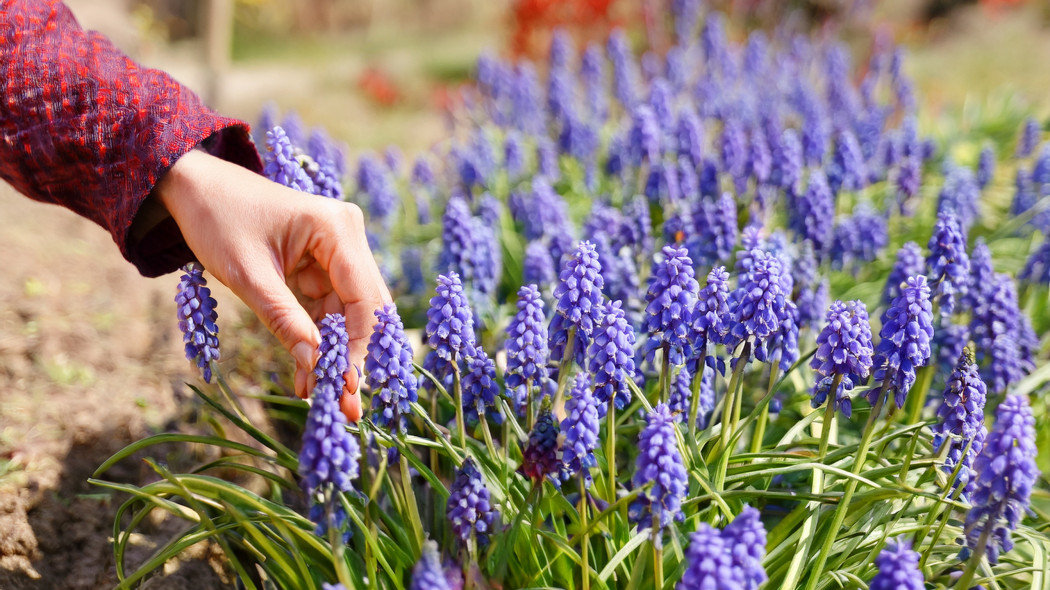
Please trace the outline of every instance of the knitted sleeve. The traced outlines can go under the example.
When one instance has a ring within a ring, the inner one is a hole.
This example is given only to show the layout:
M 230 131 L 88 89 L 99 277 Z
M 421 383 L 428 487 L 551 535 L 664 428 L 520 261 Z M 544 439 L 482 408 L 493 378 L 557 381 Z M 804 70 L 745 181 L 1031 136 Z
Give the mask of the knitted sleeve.
M 204 106 L 196 95 L 163 72 L 139 66 L 99 33 L 83 30 L 65 5 L 57 0 L 0 0 L 0 177 L 34 200 L 62 205 L 108 229 L 124 256 L 147 277 L 170 272 L 193 258 L 172 219 L 153 205 L 142 208 L 154 185 L 179 157 L 198 146 L 218 156 L 258 172 L 262 167 L 244 122 L 220 116 Z M 130 231 L 141 209 L 150 220 Z

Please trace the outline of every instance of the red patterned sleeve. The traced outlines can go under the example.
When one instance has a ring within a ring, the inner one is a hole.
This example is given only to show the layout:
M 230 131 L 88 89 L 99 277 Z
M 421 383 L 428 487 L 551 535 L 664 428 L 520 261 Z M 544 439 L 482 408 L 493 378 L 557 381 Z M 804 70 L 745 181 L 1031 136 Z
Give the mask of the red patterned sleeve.
M 200 145 L 213 154 L 256 171 L 262 168 L 245 123 L 220 116 L 205 107 L 196 95 L 163 72 L 137 65 L 99 33 L 82 30 L 67 7 L 58 0 L 0 0 L 0 176 L 31 198 L 64 206 L 108 229 L 124 255 L 146 276 L 156 276 L 174 270 L 193 258 L 172 219 L 165 215 L 142 215 L 155 218 L 131 232 L 132 224 L 157 181 L 180 156 Z

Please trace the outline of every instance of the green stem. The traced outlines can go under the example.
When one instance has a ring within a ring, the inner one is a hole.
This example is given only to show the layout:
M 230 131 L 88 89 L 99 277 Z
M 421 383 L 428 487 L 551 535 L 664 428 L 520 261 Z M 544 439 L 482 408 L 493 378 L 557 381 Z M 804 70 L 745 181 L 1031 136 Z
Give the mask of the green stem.
M 820 578 L 834 542 L 844 519 L 852 497 L 856 490 L 858 482 L 857 478 L 849 478 L 842 498 L 836 507 L 831 526 L 824 538 L 818 558 L 811 570 L 813 574 L 807 583 L 806 590 L 814 590 Z M 887 394 L 887 380 L 880 390 L 875 405 L 872 409 L 866 424 L 858 452 L 851 471 L 853 475 L 859 475 L 863 469 L 871 442 L 875 431 L 874 424 L 882 410 Z M 830 396 L 834 396 L 836 391 L 833 386 Z
M 977 568 L 984 555 L 992 528 L 987 526 L 979 538 L 978 543 L 967 564 L 966 568 L 954 587 L 959 590 L 969 590 L 969 589 Z
M 499 456 L 495 448 L 488 423 L 487 417 L 483 414 L 481 414 L 480 419 L 483 437 L 490 457 L 495 458 Z
M 329 522 L 328 531 L 329 541 L 333 551 L 332 557 L 337 577 L 340 583 L 348 589 L 355 589 L 356 585 L 347 565 L 345 559 L 345 545 L 343 541 L 341 531 L 334 525 L 335 521 L 332 512 L 333 501 L 327 498 L 326 501 Z
M 503 435 L 502 439 L 503 449 L 503 458 L 502 471 L 503 485 L 505 488 L 509 488 L 509 450 L 512 436 L 510 424 L 510 419 L 509 417 L 504 420 L 503 427 Z
M 457 428 L 459 443 L 461 449 L 466 449 L 466 434 L 460 371 L 458 363 L 458 354 L 453 357 L 452 364 L 454 380 L 453 386 L 454 390 Z
M 557 414 L 562 406 L 565 390 L 567 386 L 568 376 L 569 370 L 573 361 L 576 327 L 570 327 L 567 333 L 568 341 L 561 361 L 559 367 L 557 390 L 553 402 L 553 410 Z
M 695 442 L 696 438 L 697 429 L 696 425 L 699 408 L 699 401 L 706 360 L 703 351 L 699 358 L 697 366 L 696 373 L 693 378 L 688 423 L 690 440 Z
M 615 433 L 616 429 L 615 422 L 615 396 L 611 396 L 608 402 L 607 415 L 607 429 L 606 452 L 608 479 L 608 502 L 613 503 L 616 501 L 616 482 Z
M 758 453 L 761 449 L 768 420 L 768 416 L 769 412 L 768 405 L 757 408 L 759 413 L 753 435 L 750 450 L 751 453 Z M 766 397 L 770 396 L 776 384 L 778 372 L 775 366 L 771 371 Z
M 409 517 L 409 521 L 412 531 L 412 535 L 410 539 L 413 543 L 412 549 L 415 555 L 421 555 L 424 536 L 422 529 L 422 522 L 419 515 L 418 506 L 412 486 L 408 462 L 405 452 L 410 452 L 406 442 L 402 439 L 404 449 L 400 454 L 400 474 L 405 502 Z
M 658 590 L 662 590 L 664 583 L 662 549 L 660 541 L 660 533 L 661 529 L 658 516 L 654 516 L 653 521 L 653 531 L 651 539 L 651 543 L 653 552 L 654 584 L 654 588 Z
M 663 355 L 660 382 L 660 391 L 658 396 L 658 400 L 665 403 L 668 402 L 670 387 L 670 374 L 669 351 L 669 345 L 665 343 L 662 346 Z
M 467 542 L 467 548 L 468 558 L 463 565 L 464 588 L 467 590 L 473 590 L 474 586 L 474 582 L 471 570 L 471 566 L 476 562 L 477 544 L 475 534 L 472 532 Z
M 742 350 L 742 354 L 738 357 L 727 388 L 726 395 L 723 406 L 723 413 L 719 444 L 716 450 L 727 449 L 730 443 L 732 431 L 732 417 L 734 413 L 734 407 L 738 401 L 736 399 L 738 386 L 740 381 L 750 353 L 750 342 L 745 342 Z
M 224 397 L 230 404 L 238 417 L 247 422 L 249 422 L 248 418 L 243 408 L 240 404 L 229 385 L 223 376 L 216 361 L 210 361 L 210 367 L 215 377 L 220 390 Z
M 535 416 L 533 390 L 531 377 L 525 381 L 526 393 L 526 418 L 527 432 L 531 432 L 533 425 Z
M 582 586 L 583 590 L 589 590 L 590 586 L 590 567 L 588 554 L 589 550 L 588 513 L 589 509 L 587 499 L 586 477 L 582 471 L 579 477 L 579 485 L 581 494 L 579 507 L 581 534 Z
M 818 463 L 823 463 L 826 457 L 833 424 L 836 418 L 837 402 L 837 391 L 842 382 L 843 375 L 837 374 L 833 379 L 825 408 L 825 412 L 822 423 L 822 427 L 820 443 L 818 453 Z

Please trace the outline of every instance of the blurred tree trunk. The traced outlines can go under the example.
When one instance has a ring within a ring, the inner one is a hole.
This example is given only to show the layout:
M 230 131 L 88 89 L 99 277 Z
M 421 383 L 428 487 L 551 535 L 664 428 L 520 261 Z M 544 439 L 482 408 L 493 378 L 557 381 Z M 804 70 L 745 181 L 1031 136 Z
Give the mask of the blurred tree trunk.
M 221 108 L 223 81 L 229 70 L 232 42 L 234 7 L 233 0 L 207 0 L 203 6 L 204 13 L 202 16 L 205 38 L 204 48 L 206 65 L 205 102 L 214 108 Z

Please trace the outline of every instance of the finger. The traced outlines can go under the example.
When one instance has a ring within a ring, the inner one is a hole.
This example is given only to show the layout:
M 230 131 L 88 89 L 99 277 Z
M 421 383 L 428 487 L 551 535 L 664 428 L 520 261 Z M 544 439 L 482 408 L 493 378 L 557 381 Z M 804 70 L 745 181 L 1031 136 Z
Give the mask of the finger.
M 340 401 L 340 406 L 342 411 L 349 421 L 354 422 L 359 421 L 363 413 L 360 392 L 361 371 L 356 364 L 344 374 L 345 384 L 343 392 Z
M 301 398 L 306 396 L 308 382 L 299 375 L 309 376 L 317 362 L 320 337 L 319 331 L 311 317 L 299 303 L 273 264 L 247 264 L 246 268 L 261 269 L 251 273 L 245 272 L 239 275 L 240 281 L 231 281 L 231 288 L 254 312 L 294 358 L 296 363 L 296 392 Z
M 362 415 L 361 398 L 359 392 L 355 391 L 353 393 L 345 391 L 340 400 L 340 409 L 346 417 L 348 421 L 355 423 L 359 421 Z
M 334 290 L 328 274 L 320 265 L 315 262 L 304 268 L 296 274 L 294 280 L 296 288 L 306 297 L 310 299 L 322 299 Z

